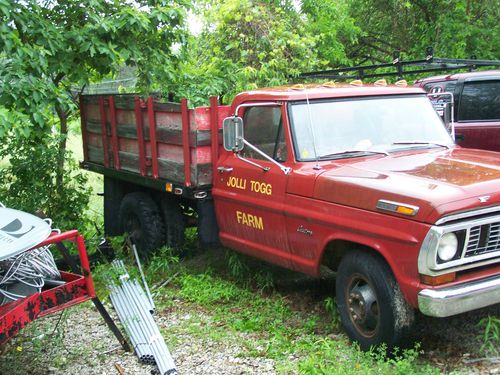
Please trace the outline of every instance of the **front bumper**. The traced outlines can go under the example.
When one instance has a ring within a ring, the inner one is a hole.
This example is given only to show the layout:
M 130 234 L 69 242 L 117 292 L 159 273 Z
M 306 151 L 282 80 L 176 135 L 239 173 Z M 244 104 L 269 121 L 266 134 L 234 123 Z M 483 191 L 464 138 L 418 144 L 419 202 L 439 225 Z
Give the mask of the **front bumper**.
M 500 303 L 500 275 L 491 277 L 446 288 L 438 289 L 424 289 L 419 292 L 418 297 L 418 305 L 421 312 L 426 315 L 436 317 L 445 317 L 454 315 L 484 307 Z

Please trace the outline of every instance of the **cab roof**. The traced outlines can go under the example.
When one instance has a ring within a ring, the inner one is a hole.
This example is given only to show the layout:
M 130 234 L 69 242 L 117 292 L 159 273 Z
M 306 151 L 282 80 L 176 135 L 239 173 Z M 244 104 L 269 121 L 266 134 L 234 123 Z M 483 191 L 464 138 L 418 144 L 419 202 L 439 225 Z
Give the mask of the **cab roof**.
M 366 96 L 395 95 L 422 94 L 426 93 L 420 87 L 401 87 L 393 85 L 381 86 L 370 84 L 357 85 L 342 83 L 330 83 L 328 84 L 322 84 L 292 85 L 264 88 L 248 91 L 238 94 L 234 99 L 233 104 L 239 104 L 243 102 L 255 101 L 298 101 L 310 99 L 343 98 Z
M 415 84 L 420 86 L 427 83 L 432 82 L 446 81 L 453 80 L 457 80 L 470 78 L 495 77 L 500 77 L 500 70 L 485 70 L 487 71 L 466 72 L 435 76 L 432 77 L 422 78 L 415 81 Z

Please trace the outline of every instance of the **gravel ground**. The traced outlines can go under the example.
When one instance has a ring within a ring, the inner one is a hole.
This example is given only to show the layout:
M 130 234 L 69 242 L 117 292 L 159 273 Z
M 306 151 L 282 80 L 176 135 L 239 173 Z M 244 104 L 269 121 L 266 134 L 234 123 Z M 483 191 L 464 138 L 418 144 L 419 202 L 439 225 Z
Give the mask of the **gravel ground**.
M 92 375 L 115 375 L 121 373 L 131 375 L 151 374 L 155 367 L 140 363 L 135 355 L 122 349 L 96 310 L 89 306 L 67 309 L 65 320 L 58 322 L 61 314 L 49 316 L 40 320 L 35 324 L 50 328 L 47 332 L 52 332 L 58 323 L 58 330 L 62 333 L 61 341 L 57 342 L 53 350 L 46 350 L 47 357 L 53 358 L 57 357 L 57 362 L 61 364 L 60 368 L 45 365 L 42 360 L 37 363 L 22 361 L 15 357 L 17 349 L 21 347 L 29 359 L 36 346 L 26 335 L 34 333 L 27 329 L 23 331 L 10 343 L 4 349 L 4 353 L 0 359 L 0 375 L 48 374 L 55 375 L 69 374 Z M 180 374 L 219 374 L 223 375 L 236 374 L 274 374 L 274 361 L 265 358 L 243 357 L 244 349 L 234 342 L 220 343 L 201 338 L 194 338 L 187 335 L 176 336 L 177 343 L 174 347 L 168 345 L 175 363 Z M 181 324 L 186 318 L 186 312 L 179 311 L 176 315 L 158 318 L 158 327 L 168 332 L 168 328 Z

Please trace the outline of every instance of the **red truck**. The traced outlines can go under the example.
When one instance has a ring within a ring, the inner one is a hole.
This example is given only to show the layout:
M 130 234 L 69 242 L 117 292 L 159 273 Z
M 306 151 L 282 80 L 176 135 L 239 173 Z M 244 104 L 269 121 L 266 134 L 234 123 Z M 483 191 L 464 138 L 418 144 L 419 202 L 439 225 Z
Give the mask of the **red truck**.
M 114 235 L 129 231 L 143 253 L 165 244 L 176 247 L 183 242 L 184 227 L 197 225 L 201 243 L 220 241 L 224 246 L 293 270 L 318 277 L 324 268 L 336 271 L 336 299 L 342 323 L 348 335 L 365 349 L 385 341 L 390 347 L 402 344 L 411 331 L 416 309 L 429 316 L 444 317 L 500 303 L 500 154 L 456 147 L 422 88 L 353 84 L 298 85 L 254 90 L 237 95 L 230 106 L 219 105 L 217 98 L 211 97 L 210 106 L 188 109 L 186 99 L 179 104 L 135 96 L 81 96 L 81 113 L 84 154 L 83 167 L 104 175 L 104 209 L 106 234 Z

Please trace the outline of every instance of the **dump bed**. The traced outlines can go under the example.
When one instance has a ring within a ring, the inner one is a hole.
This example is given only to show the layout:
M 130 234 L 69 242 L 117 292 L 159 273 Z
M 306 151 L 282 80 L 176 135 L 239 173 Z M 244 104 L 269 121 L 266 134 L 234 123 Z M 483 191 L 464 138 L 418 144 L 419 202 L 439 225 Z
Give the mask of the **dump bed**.
M 200 107 L 188 110 L 186 99 L 179 103 L 165 102 L 153 97 L 143 97 L 128 94 L 107 96 L 91 95 L 83 95 L 80 99 L 81 120 L 84 152 L 83 167 L 105 174 L 142 184 L 152 186 L 151 181 L 157 181 L 159 187 L 168 182 L 195 189 L 212 185 L 212 162 L 219 146 L 219 136 L 212 142 L 212 133 L 220 130 L 222 120 L 229 113 L 229 107 L 218 105 L 216 99 L 212 98 L 210 107 Z

